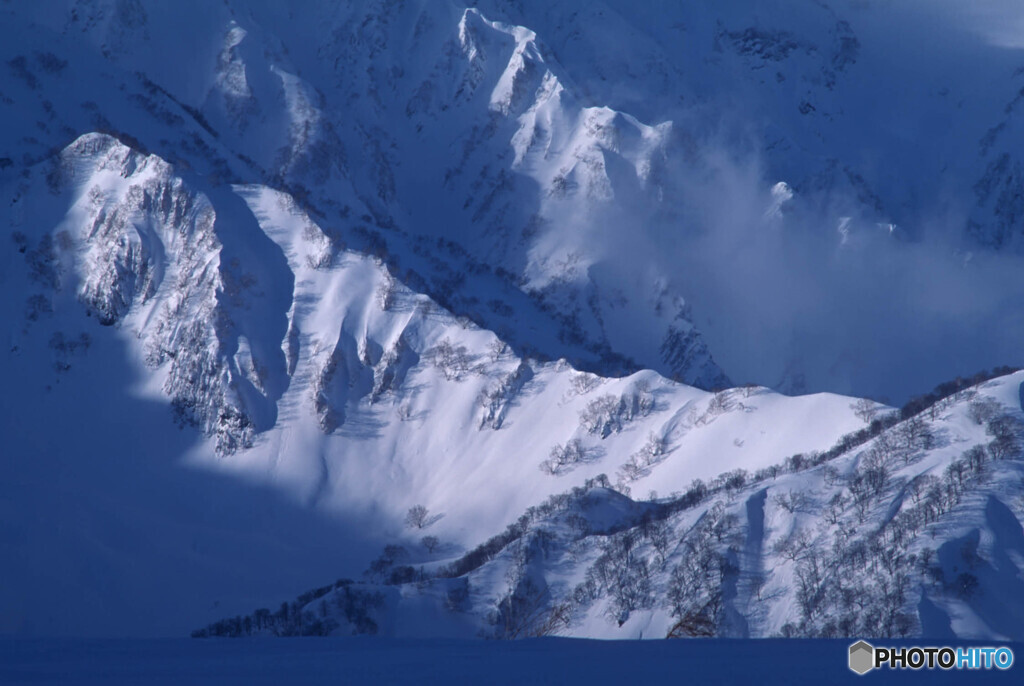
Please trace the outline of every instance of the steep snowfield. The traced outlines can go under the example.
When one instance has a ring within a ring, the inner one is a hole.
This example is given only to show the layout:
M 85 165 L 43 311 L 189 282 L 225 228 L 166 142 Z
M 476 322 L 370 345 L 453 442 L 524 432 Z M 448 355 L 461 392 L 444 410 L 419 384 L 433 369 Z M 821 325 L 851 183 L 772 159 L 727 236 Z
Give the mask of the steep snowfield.
M 535 29 L 573 79 L 574 89 L 597 102 L 650 122 L 672 120 L 675 139 L 662 180 L 666 223 L 658 215 L 643 221 L 645 236 L 629 235 L 629 253 L 637 243 L 654 245 L 654 263 L 672 265 L 675 291 L 685 296 L 694 322 L 717 363 L 735 381 L 751 381 L 790 391 L 826 389 L 901 401 L 947 377 L 1018 358 L 1014 347 L 1022 335 L 1016 304 L 1022 296 L 1015 279 L 1022 216 L 1019 195 L 1021 44 L 1006 39 L 1007 27 L 1020 23 L 1020 6 L 998 1 L 877 3 L 845 1 L 802 3 L 736 0 L 725 5 L 683 4 L 673 8 L 612 0 L 590 3 L 556 0 L 539 7 L 495 0 L 480 9 Z M 785 181 L 794 194 L 777 217 L 764 221 L 771 187 Z M 970 333 L 983 318 L 1006 336 L 986 337 Z
M 479 636 L 505 638 L 558 635 L 607 638 L 869 636 L 1019 640 L 1024 634 L 1020 583 L 1024 560 L 1021 436 L 1024 425 L 1021 395 L 1023 372 L 959 390 L 872 430 L 873 439 L 845 437 L 829 453 L 798 455 L 753 473 L 732 471 L 667 497 L 634 502 L 598 479 L 529 509 L 501 534 L 457 560 L 424 544 L 389 548 L 367 569 L 364 585 L 343 580 L 313 590 L 273 612 L 222 620 L 197 635 L 368 633 L 392 636 Z
M 7 24 L 20 30 L 4 48 L 8 70 L 0 106 L 11 123 L 0 159 L 39 159 L 89 130 L 122 131 L 168 160 L 182 159 L 213 182 L 260 183 L 287 190 L 330 225 L 358 222 L 349 244 L 382 256 L 400 279 L 525 350 L 614 376 L 644 368 L 707 389 L 750 381 L 793 393 L 828 390 L 900 401 L 950 376 L 1019 360 L 1018 261 L 1018 53 L 997 37 L 1001 15 L 945 3 L 792 5 L 743 2 L 655 9 L 617 2 L 486 3 L 467 9 L 448 2 L 309 3 L 300 13 L 274 3 L 163 5 L 67 0 L 64 8 L 4 7 Z M 770 190 L 782 181 L 794 192 L 781 206 Z M 1006 337 L 983 336 L 992 327 L 1010 332 Z
M 416 539 L 402 524 L 407 508 L 420 503 L 431 511 L 429 531 L 456 549 L 478 542 L 545 497 L 602 472 L 615 475 L 631 457 L 656 441 L 661 452 L 642 473 L 623 472 L 623 486 L 677 490 L 694 478 L 708 478 L 735 467 L 757 468 L 789 453 L 827 447 L 837 436 L 860 425 L 847 398 L 829 395 L 788 398 L 755 388 L 716 395 L 670 382 L 649 371 L 615 380 L 577 372 L 564 362 L 544 363 L 517 357 L 502 341 L 402 286 L 373 258 L 344 250 L 283 193 L 255 185 L 200 192 L 161 159 L 136 152 L 107 136 L 89 134 L 25 177 L 5 201 L 19 208 L 12 218 L 8 281 L 5 422 L 33 432 L 11 442 L 10 487 L 23 479 L 24 460 L 46 458 L 56 479 L 96 468 L 96 479 L 83 479 L 81 496 L 46 506 L 46 522 L 67 521 L 60 529 L 75 543 L 56 546 L 51 536 L 16 538 L 8 551 L 29 579 L 42 565 L 64 570 L 69 562 L 98 565 L 98 576 L 129 574 L 123 565 L 172 565 L 143 552 L 112 561 L 92 543 L 91 498 L 110 498 L 107 517 L 140 505 L 135 489 L 160 488 L 160 479 L 182 461 L 277 491 L 287 507 L 307 507 L 345 525 L 315 569 L 332 562 L 338 572 L 357 573 L 370 559 L 360 540 Z M 232 552 L 186 541 L 206 534 L 183 523 L 177 544 L 159 525 L 128 521 L 125 537 L 145 536 L 170 555 L 209 557 L 233 578 L 252 563 L 249 553 L 231 565 Z M 11 611 L 8 628 L 47 631 L 115 631 L 127 619 L 114 607 L 104 607 L 105 621 L 77 618 L 72 626 L 57 619 L 81 606 L 56 593 L 49 608 L 24 615 Z M 193 502 L 196 474 L 185 471 L 182 493 L 152 502 L 151 517 L 203 519 L 208 505 Z M 180 588 L 148 570 L 134 574 L 138 592 L 178 605 L 195 580 Z M 8 508 L 54 496 L 55 490 L 44 478 L 8 492 Z M 541 471 L 554 448 L 579 441 L 579 455 Z M 129 457 L 138 463 L 115 487 L 107 487 L 103 475 Z M 36 443 L 44 416 L 76 426 Z M 310 582 L 308 559 L 272 563 Z M 284 545 L 292 526 L 272 526 L 264 545 Z M 230 492 L 224 495 L 229 518 L 249 499 Z M 196 599 L 198 613 L 210 611 L 210 581 Z M 24 585 L 14 584 L 7 602 L 26 597 Z M 110 407 L 96 401 L 101 387 L 111 389 Z M 160 415 L 156 421 L 135 418 L 141 407 Z M 166 459 L 145 454 L 149 441 Z M 30 517 L 41 505 L 33 504 L 19 516 Z M 127 590 L 117 603 L 130 608 Z

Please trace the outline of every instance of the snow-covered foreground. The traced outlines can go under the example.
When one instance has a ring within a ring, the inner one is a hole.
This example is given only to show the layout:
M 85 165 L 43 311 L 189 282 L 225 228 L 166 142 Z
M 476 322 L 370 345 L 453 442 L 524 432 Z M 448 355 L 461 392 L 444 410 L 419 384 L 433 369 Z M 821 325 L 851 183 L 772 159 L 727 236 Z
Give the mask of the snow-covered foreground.
M 599 477 L 533 507 L 500 534 L 456 560 L 437 560 L 428 550 L 391 545 L 368 568 L 363 584 L 343 579 L 314 589 L 274 611 L 267 606 L 248 617 L 227 617 L 196 634 L 203 636 L 378 634 L 393 637 L 470 637 L 518 638 L 553 635 L 585 638 L 922 636 L 932 639 L 1020 640 L 1024 635 L 1024 595 L 1020 581 L 1024 547 L 1020 407 L 1022 371 L 986 381 L 953 384 L 839 440 L 826 452 L 794 456 L 751 473 L 741 469 L 725 473 L 707 484 L 695 480 L 687 492 L 639 502 L 624 495 L 630 488 Z M 619 475 L 659 470 L 665 452 L 653 448 L 638 453 Z
M 464 684 L 646 684 L 679 683 L 724 684 L 758 683 L 762 686 L 774 684 L 911 683 L 1019 683 L 1021 667 L 1015 665 L 1007 672 L 919 670 L 873 671 L 861 678 L 847 669 L 848 640 L 706 640 L 645 642 L 548 639 L 506 642 L 357 639 L 225 640 L 221 641 L 157 640 L 92 641 L 46 640 L 0 642 L 0 684 L 204 684 L 257 686 L 261 684 L 417 684 L 422 686 Z M 1008 644 L 1017 656 L 1024 655 L 1022 644 Z

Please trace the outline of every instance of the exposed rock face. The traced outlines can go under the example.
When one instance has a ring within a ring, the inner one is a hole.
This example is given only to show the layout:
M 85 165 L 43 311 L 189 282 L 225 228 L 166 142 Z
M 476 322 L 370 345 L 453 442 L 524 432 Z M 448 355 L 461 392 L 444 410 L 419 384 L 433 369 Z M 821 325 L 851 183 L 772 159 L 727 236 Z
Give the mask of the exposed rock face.
M 163 387 L 180 422 L 198 426 L 205 434 L 215 438 L 218 452 L 225 454 L 252 445 L 253 423 L 237 389 L 241 373 L 228 357 L 227 344 L 233 324 L 223 305 L 225 283 L 220 262 L 222 246 L 215 232 L 216 214 L 207 197 L 189 188 L 169 164 L 158 157 L 141 153 L 104 134 L 87 134 L 70 145 L 58 157 L 55 191 L 75 197 L 75 202 L 62 227 L 62 260 L 72 265 L 77 277 L 77 298 L 103 325 L 133 328 L 143 344 L 146 364 L 164 375 Z

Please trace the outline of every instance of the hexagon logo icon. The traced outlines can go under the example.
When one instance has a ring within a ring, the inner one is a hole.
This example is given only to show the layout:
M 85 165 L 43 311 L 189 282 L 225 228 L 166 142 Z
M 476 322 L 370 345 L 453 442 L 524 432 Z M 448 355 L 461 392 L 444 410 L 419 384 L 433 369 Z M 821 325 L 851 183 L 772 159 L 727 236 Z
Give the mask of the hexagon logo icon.
M 849 668 L 859 675 L 863 675 L 873 668 L 874 656 L 874 651 L 873 646 L 862 640 L 861 640 L 849 647 Z

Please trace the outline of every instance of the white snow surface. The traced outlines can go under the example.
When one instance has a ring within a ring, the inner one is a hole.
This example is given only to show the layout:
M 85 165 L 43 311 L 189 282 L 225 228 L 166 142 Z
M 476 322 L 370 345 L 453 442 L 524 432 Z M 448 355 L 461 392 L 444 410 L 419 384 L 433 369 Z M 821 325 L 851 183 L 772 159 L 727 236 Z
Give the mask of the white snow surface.
M 788 398 L 760 388 L 734 392 L 720 411 L 708 411 L 713 395 L 645 372 L 614 380 L 577 372 L 564 362 L 543 363 L 519 358 L 493 334 L 456 317 L 392 279 L 375 259 L 337 248 L 287 195 L 259 186 L 239 186 L 210 198 L 190 188 L 161 159 L 138 154 L 107 136 L 91 134 L 76 141 L 60 157 L 65 173 L 56 197 L 43 190 L 45 168 L 38 169 L 16 196 L 30 221 L 16 224 L 32 248 L 11 255 L 7 286 L 27 295 L 6 300 L 10 347 L 5 358 L 4 420 L 27 431 L 11 444 L 9 487 L 28 479 L 7 502 L 13 513 L 31 485 L 32 496 L 10 531 L 57 521 L 73 543 L 56 544 L 51 536 L 19 536 L 9 542 L 23 582 L 7 586 L 9 604 L 27 602 L 24 583 L 58 573 L 64 583 L 6 616 L 6 630 L 114 632 L 127 618 L 108 606 L 98 619 L 80 616 L 82 603 L 66 597 L 91 582 L 60 576 L 67 563 L 96 566 L 99 578 L 129 574 L 92 542 L 94 524 L 76 511 L 100 496 L 126 538 L 150 537 L 161 555 L 129 554 L 124 559 L 143 599 L 117 585 L 117 602 L 127 612 L 134 602 L 191 606 L 193 623 L 211 608 L 249 609 L 238 601 L 208 595 L 218 582 L 189 587 L 196 597 L 185 600 L 166 579 L 174 570 L 164 555 L 195 556 L 236 580 L 263 551 L 252 551 L 232 567 L 226 550 L 188 539 L 209 532 L 189 529 L 188 518 L 211 516 L 206 507 L 235 516 L 266 488 L 284 504 L 349 530 L 315 546 L 332 549 L 314 568 L 356 575 L 369 559 L 357 541 L 415 538 L 402 524 L 407 508 L 423 503 L 437 520 L 428 530 L 452 546 L 471 546 L 513 520 L 527 507 L 601 472 L 612 474 L 655 433 L 671 443 L 671 455 L 633 487 L 671 491 L 735 468 L 757 469 L 791 454 L 825 447 L 860 424 L 847 397 L 825 394 Z M 641 393 L 651 405 L 603 435 L 586 429 L 581 416 L 596 399 Z M 223 505 L 195 501 L 190 486 L 149 503 L 138 499 L 149 488 L 161 490 L 168 469 L 182 478 L 247 484 L 228 491 Z M 587 458 L 554 476 L 538 469 L 553 447 L 580 439 Z M 103 294 L 122 294 L 125 305 L 113 326 L 103 327 L 90 284 L 104 278 Z M 260 532 L 265 545 L 284 545 L 297 524 Z M 311 583 L 320 578 L 275 556 L 275 574 L 291 572 Z M 47 475 L 61 482 L 97 470 L 70 498 Z M 180 543 L 148 518 L 180 520 Z M 171 395 L 187 407 L 182 429 L 174 426 Z M 109 485 L 106 473 L 128 458 L 134 467 Z M 166 631 L 156 610 L 137 631 Z M 77 427 L 51 433 L 40 422 L 46 416 Z M 70 209 L 48 227 L 42 218 L 53 215 L 54 199 Z M 248 251 L 247 262 L 225 259 L 230 245 Z M 224 424 L 226 412 L 246 414 L 246 424 Z M 44 304 L 30 318 L 24 313 L 32 296 Z M 519 367 L 526 371 L 523 384 L 507 384 Z M 39 251 L 54 234 L 51 258 Z M 60 284 L 43 283 L 49 268 Z M 97 403 L 99 384 L 112 390 Z M 139 517 L 124 517 L 135 506 L 143 509 Z M 34 457 L 53 464 L 25 464 Z

